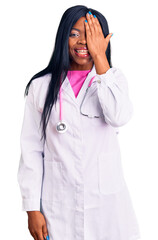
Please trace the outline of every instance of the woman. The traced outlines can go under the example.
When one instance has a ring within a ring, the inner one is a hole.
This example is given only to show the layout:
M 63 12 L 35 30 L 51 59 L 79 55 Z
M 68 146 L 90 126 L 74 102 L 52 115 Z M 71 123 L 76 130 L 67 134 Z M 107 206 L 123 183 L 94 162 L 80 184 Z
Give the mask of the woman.
M 97 11 L 81 5 L 77 5 L 66 10 L 61 19 L 57 33 L 54 50 L 48 66 L 43 70 L 32 77 L 26 88 L 27 97 L 21 134 L 21 155 L 18 173 L 18 179 L 22 196 L 22 209 L 28 213 L 28 226 L 31 234 L 35 240 L 49 239 L 54 240 L 131 240 L 139 238 L 139 229 L 128 190 L 124 178 L 121 163 L 121 156 L 117 136 L 118 128 L 124 125 L 131 119 L 133 110 L 132 104 L 129 98 L 127 81 L 121 70 L 111 65 L 110 40 L 112 35 L 109 31 L 107 22 L 104 16 Z

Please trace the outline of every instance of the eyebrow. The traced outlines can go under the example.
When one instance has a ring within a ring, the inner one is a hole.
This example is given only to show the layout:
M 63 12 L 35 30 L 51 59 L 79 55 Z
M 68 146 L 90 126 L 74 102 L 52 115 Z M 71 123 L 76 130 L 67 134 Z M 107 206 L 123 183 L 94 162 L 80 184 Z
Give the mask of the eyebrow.
M 80 30 L 76 28 L 71 28 L 75 30 L 76 30 L 80 32 Z

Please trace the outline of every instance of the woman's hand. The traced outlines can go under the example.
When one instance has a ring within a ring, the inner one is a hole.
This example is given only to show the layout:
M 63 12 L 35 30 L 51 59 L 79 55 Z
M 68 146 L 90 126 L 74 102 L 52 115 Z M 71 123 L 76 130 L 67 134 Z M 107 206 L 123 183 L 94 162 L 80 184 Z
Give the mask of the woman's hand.
M 109 42 L 112 35 L 112 33 L 108 34 L 105 39 L 104 36 L 104 35 L 100 24 L 97 18 L 94 18 L 94 16 L 87 13 L 86 15 L 87 19 L 88 22 L 85 22 L 86 33 L 86 37 L 88 50 L 90 54 L 94 61 L 95 57 L 101 56 L 105 56 L 105 53 Z
M 46 239 L 46 238 L 48 234 L 47 227 L 46 228 L 46 223 L 45 219 L 43 215 L 40 211 L 27 211 L 28 215 L 28 228 L 30 232 L 30 233 L 33 237 L 36 240 L 41 240 Z

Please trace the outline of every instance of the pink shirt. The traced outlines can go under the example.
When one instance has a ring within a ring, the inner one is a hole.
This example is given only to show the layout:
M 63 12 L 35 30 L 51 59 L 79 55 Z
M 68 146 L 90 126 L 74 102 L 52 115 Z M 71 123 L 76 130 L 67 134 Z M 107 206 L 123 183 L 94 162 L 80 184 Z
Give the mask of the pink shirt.
M 72 71 L 68 71 L 67 76 L 71 86 L 74 92 L 75 97 L 77 97 L 78 94 L 88 74 L 91 70 L 74 70 L 76 71 L 70 70 Z

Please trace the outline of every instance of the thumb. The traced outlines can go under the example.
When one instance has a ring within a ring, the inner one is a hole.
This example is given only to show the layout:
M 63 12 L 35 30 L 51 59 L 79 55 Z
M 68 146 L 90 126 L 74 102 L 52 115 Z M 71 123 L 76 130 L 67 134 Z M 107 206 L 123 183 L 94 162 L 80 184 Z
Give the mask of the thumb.
M 113 35 L 113 33 L 109 33 L 104 40 L 105 40 L 105 44 L 106 48 L 107 49 L 110 39 Z
M 113 36 L 113 33 L 109 33 L 106 37 L 107 38 L 105 38 L 107 42 L 109 42 L 111 37 Z
M 45 223 L 42 227 L 42 230 L 44 238 L 48 240 L 49 238 L 48 236 L 47 238 L 48 234 L 47 227 Z

